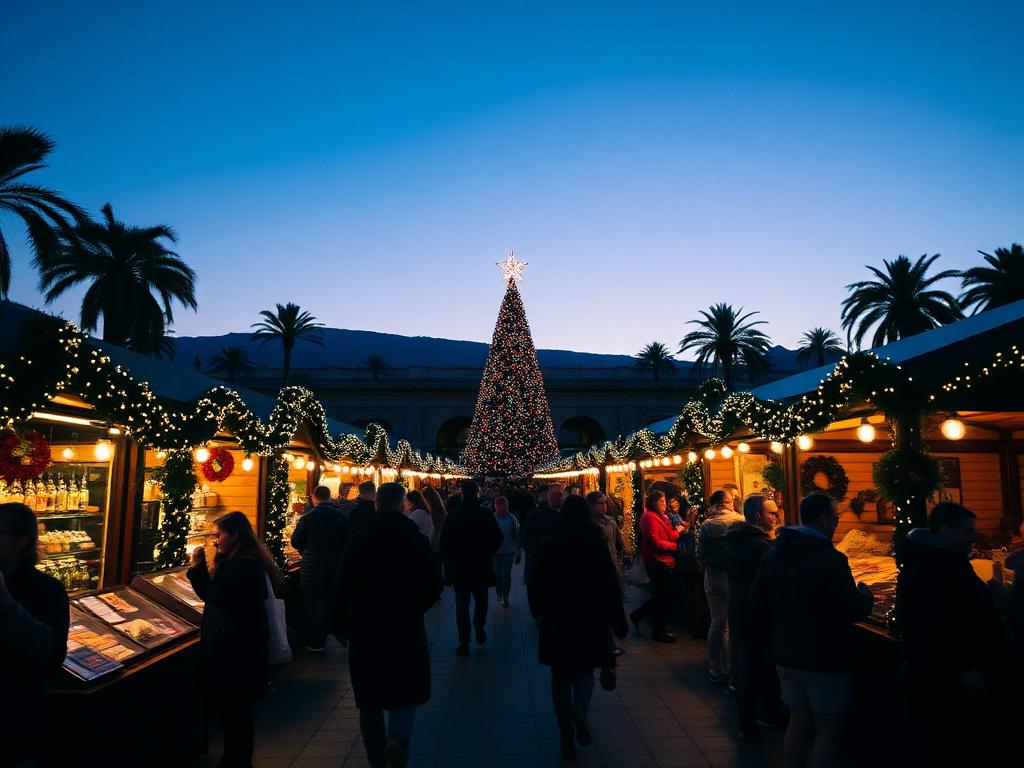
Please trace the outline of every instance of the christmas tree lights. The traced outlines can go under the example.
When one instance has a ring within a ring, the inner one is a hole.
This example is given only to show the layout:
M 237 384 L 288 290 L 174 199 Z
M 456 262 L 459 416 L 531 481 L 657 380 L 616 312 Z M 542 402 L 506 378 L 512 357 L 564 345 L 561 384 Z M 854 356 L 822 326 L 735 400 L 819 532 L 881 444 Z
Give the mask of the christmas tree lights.
M 520 476 L 528 474 L 541 464 L 557 456 L 558 449 L 543 381 L 525 311 L 517 286 L 524 263 L 516 261 L 511 253 L 508 260 L 499 264 L 507 278 L 507 289 L 500 310 L 480 387 L 475 411 L 462 461 L 467 471 L 474 474 L 494 476 Z

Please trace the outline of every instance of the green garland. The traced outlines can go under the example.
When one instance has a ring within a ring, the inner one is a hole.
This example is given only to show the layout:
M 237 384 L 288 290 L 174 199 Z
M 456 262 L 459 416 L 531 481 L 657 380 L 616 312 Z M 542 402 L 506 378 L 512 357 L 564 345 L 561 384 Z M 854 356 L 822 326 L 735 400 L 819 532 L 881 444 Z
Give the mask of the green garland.
M 776 492 L 781 492 L 784 490 L 785 480 L 782 466 L 780 462 L 776 460 L 770 460 L 762 470 L 762 478 L 766 485 Z
M 896 520 L 893 536 L 894 544 L 903 539 L 916 522 L 911 517 L 913 508 L 918 507 L 940 487 L 941 471 L 938 463 L 925 452 L 910 448 L 895 448 L 882 455 L 873 467 L 873 479 L 881 496 L 893 502 Z
M 644 512 L 645 504 L 643 489 L 643 475 L 641 471 L 636 470 L 631 473 L 633 524 L 629 533 L 631 539 L 631 546 L 634 552 L 638 552 L 639 543 L 642 539 L 641 530 L 641 518 Z
M 161 484 L 164 495 L 158 541 L 156 549 L 156 563 L 158 568 L 167 568 L 186 564 L 187 559 L 186 545 L 188 533 L 191 527 L 190 518 L 193 508 L 193 495 L 197 487 L 197 482 L 194 471 L 192 454 L 188 449 L 169 452 L 163 467 L 155 473 Z
M 875 489 L 866 489 L 858 492 L 851 500 L 849 506 L 856 516 L 860 518 L 864 512 L 867 504 L 872 503 L 876 504 L 882 499 Z
M 695 462 L 685 464 L 678 474 L 686 493 L 689 504 L 699 506 L 703 504 L 705 499 L 705 493 L 703 469 L 699 463 Z
M 283 570 L 285 566 L 284 547 L 285 549 L 284 530 L 288 520 L 290 495 L 288 480 L 289 466 L 287 460 L 279 455 L 270 458 L 268 471 L 264 534 L 265 541 L 278 566 Z
M 846 471 L 842 466 L 833 456 L 817 455 L 804 460 L 801 467 L 801 491 L 804 496 L 817 492 L 823 492 L 838 502 L 846 498 L 849 485 L 849 481 Z M 824 490 L 815 485 L 815 478 L 818 473 L 824 474 L 828 481 L 828 488 Z

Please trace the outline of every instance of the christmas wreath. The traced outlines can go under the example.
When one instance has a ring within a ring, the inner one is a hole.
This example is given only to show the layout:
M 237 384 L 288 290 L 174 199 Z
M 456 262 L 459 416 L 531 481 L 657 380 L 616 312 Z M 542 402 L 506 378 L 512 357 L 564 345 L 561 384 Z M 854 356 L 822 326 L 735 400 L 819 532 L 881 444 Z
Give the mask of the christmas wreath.
M 858 492 L 850 502 L 850 509 L 856 514 L 858 518 L 862 515 L 865 510 L 867 504 L 877 504 L 881 499 L 877 492 L 873 489 L 866 489 Z
M 774 491 L 782 491 L 784 484 L 784 476 L 781 464 L 777 461 L 770 461 L 762 468 L 762 478 L 765 484 Z
M 2 429 L 0 433 L 0 477 L 9 482 L 30 480 L 37 477 L 52 463 L 50 446 L 38 432 L 30 431 L 20 435 L 12 429 Z
M 880 495 L 899 504 L 912 499 L 928 498 L 940 486 L 941 476 L 939 464 L 927 454 L 915 449 L 893 449 L 882 455 L 873 467 L 873 477 Z
M 201 464 L 201 468 L 204 478 L 211 482 L 220 482 L 224 480 L 232 474 L 234 467 L 234 459 L 230 452 L 224 448 L 214 447 L 209 450 L 209 458 Z
M 819 455 L 810 457 L 803 462 L 801 469 L 801 483 L 802 493 L 806 495 L 817 492 L 823 492 L 838 502 L 846 497 L 849 484 L 848 476 L 840 463 L 832 456 Z M 827 478 L 828 485 L 826 489 L 819 488 L 814 481 L 819 472 Z

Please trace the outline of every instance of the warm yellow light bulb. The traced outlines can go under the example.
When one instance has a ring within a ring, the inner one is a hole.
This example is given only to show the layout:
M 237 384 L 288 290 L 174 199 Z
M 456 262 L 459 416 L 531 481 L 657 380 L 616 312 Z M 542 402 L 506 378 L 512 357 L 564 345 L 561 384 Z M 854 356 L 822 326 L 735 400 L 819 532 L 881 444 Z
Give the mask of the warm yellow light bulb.
M 305 469 L 306 465 L 306 461 L 304 457 L 299 456 L 294 459 L 293 465 L 296 470 L 301 470 Z
M 332 471 L 336 473 L 340 473 L 341 472 L 341 468 L 340 464 L 333 464 L 332 469 Z
M 770 445 L 770 449 L 773 453 L 780 454 L 783 452 L 784 448 L 783 443 L 776 441 L 772 441 Z
M 94 455 L 97 460 L 101 461 L 105 461 L 109 459 L 112 453 L 112 446 L 110 442 L 105 440 L 101 440 L 96 445 L 94 449 Z
M 732 457 L 733 451 L 731 447 L 726 445 L 721 448 L 721 455 L 724 459 L 728 459 Z
M 241 463 L 242 469 L 247 472 L 252 470 L 254 466 L 253 460 L 249 457 L 245 457 Z
M 693 451 L 689 451 L 687 455 L 687 460 L 689 463 L 693 463 L 697 462 L 699 458 L 697 453 Z
M 69 461 L 74 458 L 74 451 L 71 447 L 67 447 L 63 449 L 61 454 L 63 459 Z
M 206 447 L 199 447 L 195 452 L 195 460 L 200 464 L 204 463 L 208 461 L 210 456 L 209 451 Z
M 704 458 L 709 461 L 714 460 L 716 456 L 716 451 L 712 448 L 707 448 L 704 453 Z
M 863 443 L 870 443 L 875 439 L 876 433 L 875 429 L 865 418 L 856 430 L 856 435 L 859 441 Z
M 744 442 L 740 442 L 737 447 L 737 450 L 741 453 L 750 453 L 750 447 L 748 443 Z
M 797 439 L 797 445 L 800 450 L 805 451 L 810 450 L 813 446 L 813 439 L 808 435 L 800 435 Z
M 672 457 L 672 463 L 675 465 L 680 465 L 682 462 L 682 456 L 677 454 Z
M 940 429 L 943 435 L 950 440 L 959 440 L 963 438 L 966 432 L 966 427 L 962 421 L 955 417 L 952 417 L 942 422 Z

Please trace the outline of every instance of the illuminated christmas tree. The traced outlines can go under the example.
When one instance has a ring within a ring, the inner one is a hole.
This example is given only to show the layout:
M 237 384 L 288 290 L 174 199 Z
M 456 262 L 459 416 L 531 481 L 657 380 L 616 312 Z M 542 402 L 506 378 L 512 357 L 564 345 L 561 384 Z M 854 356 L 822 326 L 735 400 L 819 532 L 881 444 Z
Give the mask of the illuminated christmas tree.
M 558 455 L 558 449 L 543 381 L 525 311 L 517 286 L 526 263 L 517 261 L 512 253 L 507 260 L 498 263 L 507 281 L 507 289 L 499 314 L 481 383 L 474 416 L 461 462 L 471 473 L 492 476 L 514 476 L 527 474 L 541 463 Z

